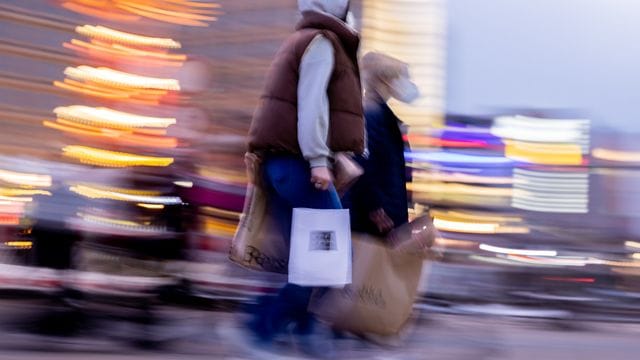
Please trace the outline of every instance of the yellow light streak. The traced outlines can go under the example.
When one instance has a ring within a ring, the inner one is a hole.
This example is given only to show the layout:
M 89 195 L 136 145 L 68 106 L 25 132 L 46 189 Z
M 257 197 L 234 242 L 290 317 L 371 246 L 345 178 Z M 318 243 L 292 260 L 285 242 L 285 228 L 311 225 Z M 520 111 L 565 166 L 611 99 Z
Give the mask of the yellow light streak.
M 120 44 L 111 44 L 100 41 L 94 40 L 90 43 L 75 39 L 71 39 L 71 43 L 63 43 L 63 47 L 86 54 L 93 57 L 98 57 L 111 60 L 116 57 L 119 61 L 123 61 L 131 63 L 139 63 L 144 60 L 145 66 L 170 66 L 177 67 L 182 66 L 187 57 L 181 54 L 168 54 L 164 52 L 136 49 Z
M 83 146 L 71 145 L 63 148 L 64 155 L 78 160 L 83 163 L 93 165 L 109 167 L 151 166 L 152 167 L 166 167 L 173 163 L 174 159 L 166 157 L 157 157 L 147 156 L 118 152 L 104 150 Z
M 519 141 L 505 141 L 505 157 L 515 160 L 538 164 L 549 165 L 580 165 L 583 161 L 581 145 L 573 144 L 549 144 L 531 143 Z
M 495 234 L 500 224 L 494 223 L 471 223 L 458 221 L 442 220 L 444 219 L 434 218 L 434 225 L 438 230 L 456 232 L 472 233 L 485 234 Z
M 92 137 L 103 140 L 107 140 L 113 143 L 128 145 L 148 147 L 159 148 L 176 148 L 178 144 L 178 140 L 173 137 L 163 137 L 133 134 L 129 131 L 116 130 L 112 129 L 104 129 L 58 120 L 59 124 L 48 121 L 43 122 L 44 126 L 72 134 Z
M 86 6 L 69 1 L 62 3 L 62 7 L 74 12 L 82 14 L 107 20 L 116 21 L 130 22 L 135 21 L 140 19 L 140 16 L 119 12 L 115 12 L 116 9 L 109 8 L 107 12 L 105 9 Z
M 204 206 L 200 208 L 200 210 L 203 214 L 206 214 L 211 216 L 220 217 L 225 219 L 232 220 L 237 222 L 240 218 L 241 217 L 241 213 L 233 211 L 225 210 L 217 208 L 206 206 Z
M 438 237 L 440 238 L 436 238 L 435 243 L 436 246 L 442 246 L 446 248 L 477 248 L 478 244 L 474 241 L 462 240 L 446 238 Z
M 44 187 L 50 187 L 52 184 L 52 180 L 51 176 L 47 175 L 24 173 L 17 172 L 5 170 L 0 169 L 0 180 L 5 182 L 21 186 Z
M 509 185 L 513 183 L 513 179 L 510 177 L 497 177 L 481 176 L 458 173 L 451 173 L 451 174 L 439 172 L 415 172 L 413 176 L 414 182 L 430 181 L 437 182 L 450 182 L 467 183 L 480 184 L 503 185 Z
M 0 201 L 4 201 L 15 202 L 23 203 L 32 202 L 33 200 L 33 198 L 29 197 L 13 197 L 0 195 Z
M 98 97 L 102 98 L 113 99 L 125 100 L 131 96 L 124 94 L 116 94 L 103 91 L 99 91 L 88 88 L 81 83 L 77 82 L 73 83 L 67 80 L 66 78 L 64 82 L 54 81 L 54 86 L 57 87 L 74 92 L 86 95 Z
M 31 248 L 33 244 L 31 241 L 9 241 L 4 243 L 6 246 L 22 248 Z
M 3 196 L 9 197 L 20 196 L 29 196 L 40 195 L 51 196 L 52 194 L 48 191 L 43 190 L 27 189 L 18 189 L 4 188 L 0 188 L 0 195 Z
M 174 79 L 149 77 L 132 74 L 103 67 L 94 67 L 82 65 L 77 67 L 69 67 L 65 69 L 64 74 L 73 79 L 85 81 L 89 80 L 101 84 L 105 84 L 116 87 L 125 87 L 147 89 L 154 89 L 180 91 L 180 86 L 178 80 Z
M 123 99 L 136 98 L 134 97 L 156 100 L 168 93 L 168 90 L 153 89 L 145 88 L 123 87 L 116 84 L 111 84 L 92 81 L 93 80 L 77 81 L 69 78 L 65 78 L 64 83 L 77 88 L 84 89 L 98 93 L 103 93 L 109 96 Z
M 150 37 L 116 30 L 103 26 L 99 26 L 86 25 L 76 27 L 76 33 L 92 38 L 93 38 L 126 44 L 140 46 L 146 46 L 171 49 L 176 49 L 181 48 L 181 43 L 170 38 Z
M 138 203 L 137 206 L 148 209 L 158 210 L 166 208 L 165 207 L 165 206 L 161 204 L 154 204 Z
M 185 18 L 179 13 L 172 15 L 168 15 L 152 11 L 147 10 L 143 8 L 132 6 L 129 4 L 116 4 L 117 8 L 145 17 L 164 22 L 180 25 L 205 27 L 209 25 L 208 23 L 198 20 L 191 19 Z M 203 20 L 215 20 L 218 18 L 210 17 Z
M 414 182 L 406 184 L 408 189 L 416 192 L 450 194 L 492 196 L 512 196 L 512 189 L 508 188 L 497 188 L 476 186 L 452 183 L 441 183 L 437 182 L 429 183 L 417 183 Z
M 128 194 L 99 188 L 100 187 L 93 187 L 85 185 L 72 185 L 69 189 L 73 192 L 85 197 L 93 199 L 106 199 L 120 201 L 125 201 L 145 204 L 164 205 L 173 205 L 183 203 L 179 197 L 167 196 L 159 196 L 137 195 Z
M 600 263 L 605 265 L 617 267 L 632 268 L 640 268 L 640 262 L 634 261 L 628 261 L 630 262 L 622 261 L 601 261 Z
M 436 217 L 443 219 L 456 220 L 494 222 L 521 222 L 524 220 L 520 217 L 514 216 L 502 216 L 494 214 L 487 214 L 479 212 L 473 213 L 449 210 L 445 211 L 435 209 L 437 210 L 431 210 L 431 214 Z
M 203 226 L 205 233 L 217 235 L 221 236 L 230 237 L 235 233 L 237 226 L 237 222 L 224 221 L 221 219 L 209 218 L 205 218 Z
M 592 156 L 598 159 L 611 161 L 622 162 L 640 162 L 640 152 L 625 151 L 613 150 L 601 148 L 597 148 L 592 151 Z
M 640 242 L 628 241 L 626 241 L 625 244 L 626 248 L 627 247 L 633 248 L 640 249 Z
M 529 227 L 519 226 L 515 226 L 505 225 L 493 222 L 471 222 L 447 220 L 435 217 L 434 221 L 434 225 L 438 230 L 451 232 L 455 232 L 479 234 L 526 234 L 530 232 Z
M 130 195 L 145 196 L 161 196 L 162 192 L 155 190 L 148 190 L 132 189 L 116 187 L 112 187 L 100 185 L 97 185 L 89 183 L 73 183 L 72 186 L 78 186 L 87 187 L 93 189 L 98 189 L 102 191 L 106 191 L 113 192 Z
M 119 0 L 119 2 L 129 7 L 131 7 L 159 16 L 166 16 L 177 17 L 183 19 L 193 20 L 210 21 L 214 21 L 218 19 L 213 16 L 206 16 L 201 14 L 185 11 L 176 11 L 165 8 L 160 7 L 156 5 L 152 6 L 146 5 L 137 1 Z
M 144 116 L 132 114 L 103 107 L 93 107 L 78 105 L 54 108 L 54 113 L 60 118 L 72 121 L 101 126 L 105 126 L 117 129 L 142 128 L 142 127 L 159 128 L 166 128 L 177 123 L 175 118 L 167 118 Z
M 183 54 L 169 54 L 160 52 L 138 49 L 133 48 L 123 45 L 115 44 L 110 45 L 114 50 L 121 51 L 130 56 L 149 57 L 156 58 L 164 60 L 169 60 L 178 62 L 182 62 L 187 60 L 187 56 Z
M 221 5 L 217 3 L 207 2 L 202 2 L 183 0 L 163 0 L 168 3 L 172 3 L 188 7 L 199 8 L 219 8 L 222 6 Z

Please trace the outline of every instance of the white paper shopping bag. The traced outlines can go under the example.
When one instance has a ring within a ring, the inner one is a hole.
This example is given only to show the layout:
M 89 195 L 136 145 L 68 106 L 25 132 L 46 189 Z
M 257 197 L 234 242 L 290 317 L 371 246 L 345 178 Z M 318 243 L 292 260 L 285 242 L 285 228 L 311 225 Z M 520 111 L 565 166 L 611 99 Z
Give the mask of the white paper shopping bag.
M 295 208 L 293 212 L 289 264 L 289 282 L 295 284 L 303 286 L 342 286 L 351 283 L 351 239 L 349 213 L 348 209 L 317 209 Z

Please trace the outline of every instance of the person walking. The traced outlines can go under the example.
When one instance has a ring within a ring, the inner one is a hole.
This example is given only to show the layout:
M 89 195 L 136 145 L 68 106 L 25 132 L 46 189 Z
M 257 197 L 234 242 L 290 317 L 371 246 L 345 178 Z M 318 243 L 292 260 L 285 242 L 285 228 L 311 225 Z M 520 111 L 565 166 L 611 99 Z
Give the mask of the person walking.
M 393 229 L 408 222 L 408 206 L 409 198 L 406 187 L 411 178 L 410 172 L 405 163 L 404 153 L 410 148 L 404 137 L 407 127 L 394 113 L 386 103 L 393 98 L 405 103 L 411 103 L 419 97 L 418 87 L 411 81 L 407 64 L 390 56 L 376 52 L 369 52 L 363 56 L 361 63 L 363 82 L 365 90 L 364 105 L 366 124 L 368 156 L 359 156 L 355 158 L 365 171 L 343 199 L 344 206 L 350 209 L 352 230 L 379 235 L 385 234 Z
M 363 153 L 365 147 L 364 122 L 361 85 L 357 57 L 359 34 L 345 22 L 349 8 L 349 0 L 298 0 L 302 17 L 294 32 L 284 43 L 278 52 L 267 75 L 264 93 L 253 117 L 249 133 L 249 152 L 261 157 L 262 182 L 268 194 L 269 211 L 275 214 L 286 240 L 290 237 L 293 208 L 338 209 L 343 208 L 333 183 L 331 168 L 332 155 L 337 152 Z M 250 328 L 262 344 L 269 344 L 292 323 L 305 352 L 314 352 L 310 342 L 314 321 L 307 309 L 313 288 L 287 284 L 275 297 L 263 302 L 250 324 Z

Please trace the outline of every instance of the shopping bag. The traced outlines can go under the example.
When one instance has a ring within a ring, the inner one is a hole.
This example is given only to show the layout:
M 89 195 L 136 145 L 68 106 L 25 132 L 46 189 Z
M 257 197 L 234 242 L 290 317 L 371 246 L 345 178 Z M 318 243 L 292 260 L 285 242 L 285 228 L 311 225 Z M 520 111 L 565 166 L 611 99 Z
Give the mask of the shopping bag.
M 351 282 L 351 245 L 349 211 L 345 209 L 318 209 L 294 208 L 293 212 L 289 262 L 289 283 L 305 286 L 342 286 Z
M 363 168 L 349 155 L 343 152 L 339 152 L 334 155 L 334 164 L 333 168 L 334 180 L 334 185 L 339 195 L 343 196 L 358 179 L 364 172 Z
M 387 234 L 385 240 L 386 244 L 393 248 L 397 252 L 408 253 L 417 255 L 421 255 L 425 258 L 434 258 L 434 253 L 433 246 L 437 237 L 440 235 L 434 225 L 430 214 L 417 216 L 410 222 L 397 227 Z
M 248 177 L 250 181 L 248 187 L 242 214 L 235 234 L 232 240 L 229 257 L 231 261 L 248 268 L 255 270 L 287 274 L 288 264 L 289 251 L 287 242 L 278 226 L 277 220 L 268 210 L 268 196 L 260 180 L 260 160 L 252 154 L 247 154 L 244 159 L 247 164 Z
M 353 253 L 353 282 L 341 289 L 318 290 L 314 292 L 308 309 L 319 318 L 331 324 L 333 328 L 360 334 L 396 335 L 403 327 L 410 317 L 421 276 L 424 259 L 421 254 L 396 249 L 385 244 L 385 239 L 368 234 L 352 233 Z

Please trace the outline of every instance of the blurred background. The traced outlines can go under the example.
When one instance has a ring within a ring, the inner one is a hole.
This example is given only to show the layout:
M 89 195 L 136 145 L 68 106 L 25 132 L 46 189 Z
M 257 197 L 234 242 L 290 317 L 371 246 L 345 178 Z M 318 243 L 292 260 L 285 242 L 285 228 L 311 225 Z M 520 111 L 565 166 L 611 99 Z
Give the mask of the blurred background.
M 167 347 L 184 355 L 215 354 L 220 357 L 245 356 L 220 345 L 217 333 L 235 324 L 230 314 L 243 309 L 256 295 L 274 292 L 284 281 L 279 276 L 250 272 L 228 262 L 227 252 L 243 206 L 246 187 L 244 163 L 245 137 L 271 59 L 299 17 L 295 0 L 1 0 L 0 5 L 0 306 L 2 345 L 11 356 L 31 356 L 43 350 L 127 353 L 131 343 L 139 348 Z M 377 50 L 407 61 L 423 97 L 412 106 L 391 104 L 399 117 L 411 127 L 407 135 L 412 150 L 405 155 L 413 171 L 411 212 L 429 210 L 441 235 L 436 244 L 443 257 L 426 263 L 415 309 L 419 323 L 405 348 L 390 350 L 350 346 L 345 354 L 364 357 L 371 353 L 421 359 L 427 351 L 437 358 L 558 358 L 609 356 L 633 359 L 640 309 L 640 151 L 637 116 L 640 53 L 634 45 L 639 29 L 640 4 L 631 0 L 536 0 L 354 0 L 351 7 L 363 38 L 362 51 Z M 585 349 L 578 338 L 601 341 Z M 555 344 L 542 350 L 544 340 Z

